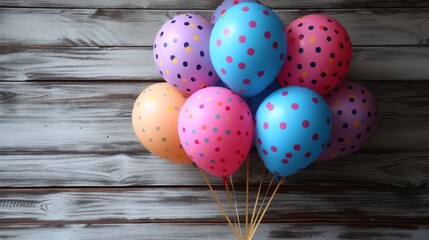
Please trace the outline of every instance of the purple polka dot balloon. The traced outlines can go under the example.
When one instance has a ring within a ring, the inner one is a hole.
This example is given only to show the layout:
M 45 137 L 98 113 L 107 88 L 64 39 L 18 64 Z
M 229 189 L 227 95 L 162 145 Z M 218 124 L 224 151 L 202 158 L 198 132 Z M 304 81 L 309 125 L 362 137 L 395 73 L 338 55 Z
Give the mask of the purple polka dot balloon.
M 366 87 L 354 82 L 344 81 L 330 93 L 324 96 L 330 108 L 333 118 L 333 131 L 328 146 L 319 158 L 319 160 L 328 160 L 343 157 L 359 150 L 370 138 L 374 132 L 376 127 L 378 117 L 376 100 L 371 93 Z
M 225 0 L 217 7 L 214 13 L 211 18 L 211 21 L 214 25 L 218 19 L 224 16 L 224 15 L 229 8 L 240 3 L 249 2 L 258 2 L 255 0 Z
M 183 93 L 191 94 L 202 88 L 215 85 L 219 78 L 214 69 L 210 59 L 209 50 L 209 42 L 210 36 L 213 26 L 210 22 L 200 15 L 190 14 L 183 14 L 176 16 L 165 22 L 157 34 L 154 44 L 153 56 L 156 66 L 165 80 Z

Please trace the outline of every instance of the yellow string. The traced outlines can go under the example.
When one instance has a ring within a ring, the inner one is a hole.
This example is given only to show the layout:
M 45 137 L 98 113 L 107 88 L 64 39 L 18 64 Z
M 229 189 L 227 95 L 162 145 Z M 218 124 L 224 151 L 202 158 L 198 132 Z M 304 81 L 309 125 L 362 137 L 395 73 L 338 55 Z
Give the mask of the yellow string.
M 230 177 L 230 181 L 233 194 L 235 208 L 236 212 L 236 216 L 238 221 L 238 225 L 239 231 L 240 240 L 242 239 L 242 231 L 241 227 L 240 218 L 238 211 L 237 203 L 236 198 L 234 186 L 233 182 L 232 175 L 228 176 Z
M 268 195 L 271 188 L 272 184 L 274 180 L 274 176 L 272 176 L 271 180 L 268 187 L 264 197 L 257 214 L 255 218 L 256 223 L 257 222 L 257 218 L 258 219 L 261 212 L 263 208 Z M 255 222 L 254 222 L 251 227 L 251 231 L 252 233 L 254 227 Z
M 281 185 L 284 183 L 285 177 L 282 177 L 280 181 L 277 185 L 267 204 L 267 205 L 264 210 L 261 216 L 257 222 L 257 223 L 250 236 L 249 240 L 251 240 L 256 232 L 257 228 L 259 227 L 260 223 L 262 220 L 273 199 L 276 194 L 276 193 L 280 186 Z
M 254 219 L 256 211 L 257 205 L 258 207 L 259 199 L 263 182 L 265 173 L 266 172 L 266 168 L 265 167 L 261 175 L 261 179 L 260 181 L 258 190 L 256 198 L 254 205 L 254 209 L 253 210 L 251 219 L 250 224 L 250 231 L 252 228 Z
M 224 184 L 227 192 L 227 196 L 230 207 L 231 215 L 232 213 L 232 218 L 234 222 L 234 226 L 236 231 L 238 231 L 237 221 L 234 214 L 233 215 L 234 211 L 233 204 L 231 196 L 229 189 L 229 185 L 227 179 L 228 178 L 224 178 Z
M 248 218 L 249 212 L 248 214 L 249 194 L 249 177 L 250 167 L 250 163 L 249 154 L 247 157 L 247 161 L 246 178 L 246 196 L 245 213 L 245 237 L 247 240 L 248 236 Z
M 199 169 L 201 174 L 206 182 L 218 205 L 221 211 L 231 227 L 234 233 L 237 238 L 238 240 L 239 238 L 238 234 L 235 230 L 230 219 L 227 214 L 224 208 L 219 200 L 219 199 L 213 189 L 206 175 L 202 169 L 198 166 L 198 170 Z

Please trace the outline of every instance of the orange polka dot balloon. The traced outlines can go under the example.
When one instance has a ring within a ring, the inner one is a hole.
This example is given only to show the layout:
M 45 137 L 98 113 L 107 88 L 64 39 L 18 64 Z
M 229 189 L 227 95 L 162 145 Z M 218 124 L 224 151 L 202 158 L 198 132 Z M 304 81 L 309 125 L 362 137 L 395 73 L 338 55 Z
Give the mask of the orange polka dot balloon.
M 179 113 L 188 96 L 181 93 L 167 83 L 158 83 L 148 87 L 140 94 L 135 102 L 132 113 L 132 123 L 135 134 L 146 149 L 159 157 L 175 163 L 179 163 L 183 164 L 192 162 L 183 149 L 179 139 L 177 125 Z

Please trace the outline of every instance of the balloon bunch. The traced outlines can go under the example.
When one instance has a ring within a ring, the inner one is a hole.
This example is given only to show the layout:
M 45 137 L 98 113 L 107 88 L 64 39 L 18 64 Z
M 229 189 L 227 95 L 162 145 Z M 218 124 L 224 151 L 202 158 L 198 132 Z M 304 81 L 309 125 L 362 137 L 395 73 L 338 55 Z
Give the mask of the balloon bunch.
M 277 186 L 264 210 L 248 219 L 248 197 L 246 197 L 246 240 L 252 238 L 268 206 L 285 177 L 296 173 L 318 159 L 327 160 L 342 157 L 358 150 L 370 137 L 374 131 L 377 120 L 377 105 L 369 90 L 358 83 L 343 81 L 351 64 L 352 54 L 351 40 L 347 32 L 339 22 L 330 17 L 318 14 L 309 15 L 298 18 L 285 27 L 275 12 L 256 1 L 225 0 L 216 10 L 210 21 L 196 14 L 180 14 L 166 21 L 157 33 L 153 48 L 153 55 L 156 66 L 167 83 L 154 84 L 143 91 L 135 102 L 132 117 L 134 131 L 141 142 L 151 153 L 176 163 L 193 163 L 197 165 L 238 239 L 242 239 L 242 232 L 235 228 L 210 185 L 205 172 L 224 179 L 229 196 L 229 183 L 232 187 L 232 176 L 246 160 L 253 143 L 266 167 L 273 176 L 270 185 L 277 178 Z M 249 164 L 247 164 L 247 177 L 249 174 Z

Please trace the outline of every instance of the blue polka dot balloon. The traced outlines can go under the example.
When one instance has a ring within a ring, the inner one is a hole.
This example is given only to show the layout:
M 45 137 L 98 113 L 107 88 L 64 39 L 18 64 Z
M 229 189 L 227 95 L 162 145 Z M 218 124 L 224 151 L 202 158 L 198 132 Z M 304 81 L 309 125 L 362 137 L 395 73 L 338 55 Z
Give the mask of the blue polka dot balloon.
M 210 39 L 210 56 L 214 67 L 220 78 L 234 91 L 242 96 L 249 97 L 253 96 L 263 91 L 266 87 L 270 85 L 279 72 L 285 60 L 287 43 L 286 36 L 283 24 L 279 17 L 270 9 L 258 3 L 247 2 L 238 4 L 230 8 L 216 23 L 212 31 Z
M 327 104 L 319 94 L 307 88 L 296 86 L 277 89 L 265 99 L 260 105 L 256 114 L 255 137 L 257 150 L 269 171 L 277 176 L 288 176 L 294 174 L 304 168 L 317 159 L 327 145 L 331 134 L 332 124 L 332 118 L 330 110 Z

